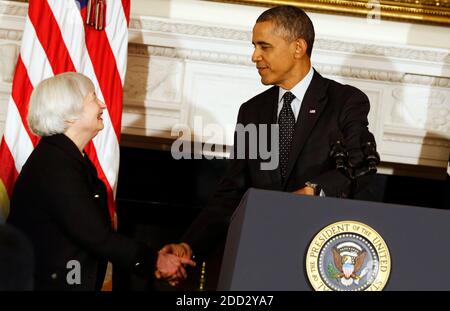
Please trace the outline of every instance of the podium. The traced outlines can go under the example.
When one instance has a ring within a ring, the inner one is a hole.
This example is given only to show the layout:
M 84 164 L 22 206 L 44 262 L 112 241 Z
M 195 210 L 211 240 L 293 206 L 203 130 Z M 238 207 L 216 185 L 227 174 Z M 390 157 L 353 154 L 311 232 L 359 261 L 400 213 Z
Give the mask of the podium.
M 327 269 L 333 269 L 335 279 L 325 281 L 332 289 L 336 285 L 338 290 L 346 287 L 345 282 L 354 282 L 348 289 L 356 288 L 359 280 L 357 276 L 358 256 L 360 262 L 368 260 L 367 252 L 361 251 L 345 242 L 329 247 L 329 252 L 340 253 L 334 260 L 338 268 L 333 267 L 333 259 L 326 259 L 324 251 L 319 255 L 318 247 L 314 253 L 314 244 L 323 241 L 325 246 L 326 235 L 317 237 L 321 231 L 331 224 L 349 221 L 359 224 L 364 224 L 375 230 L 386 244 L 390 258 L 390 271 L 383 290 L 450 290 L 450 211 L 419 207 L 323 197 L 300 196 L 288 193 L 253 189 L 249 189 L 231 219 L 219 280 L 218 290 L 254 291 L 309 291 L 315 289 L 309 279 L 306 264 L 309 254 L 313 257 L 322 258 L 325 268 L 320 268 L 324 275 L 328 273 Z M 359 256 L 353 255 L 353 275 L 347 279 L 349 272 L 344 270 L 351 256 L 345 257 L 349 249 L 354 249 Z M 375 237 L 368 249 L 375 257 L 371 262 L 383 263 L 383 253 L 377 257 L 374 251 L 380 248 Z M 359 235 L 351 235 L 359 243 Z M 363 275 L 361 263 L 359 275 Z M 364 262 L 365 267 L 373 267 Z M 383 268 L 379 264 L 378 273 Z M 330 239 L 329 244 L 334 241 Z

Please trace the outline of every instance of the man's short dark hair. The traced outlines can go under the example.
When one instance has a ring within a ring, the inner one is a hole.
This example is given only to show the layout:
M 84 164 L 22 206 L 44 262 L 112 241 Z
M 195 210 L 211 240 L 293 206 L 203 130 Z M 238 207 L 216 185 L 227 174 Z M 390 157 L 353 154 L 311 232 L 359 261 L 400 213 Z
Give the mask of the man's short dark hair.
M 315 35 L 314 28 L 311 20 L 302 9 L 292 6 L 277 6 L 264 11 L 258 18 L 256 23 L 268 21 L 272 21 L 276 26 L 278 34 L 285 38 L 287 41 L 291 42 L 299 38 L 301 38 L 305 40 L 307 44 L 307 54 L 310 58 L 312 51 Z

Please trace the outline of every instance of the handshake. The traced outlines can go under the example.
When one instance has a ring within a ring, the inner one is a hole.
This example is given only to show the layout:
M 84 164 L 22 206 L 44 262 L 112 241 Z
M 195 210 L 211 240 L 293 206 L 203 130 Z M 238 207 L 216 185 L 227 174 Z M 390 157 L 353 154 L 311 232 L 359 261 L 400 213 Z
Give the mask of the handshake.
M 156 266 L 155 277 L 158 279 L 166 279 L 171 286 L 177 286 L 179 283 L 187 278 L 186 266 L 189 265 L 194 267 L 197 264 L 191 259 L 192 255 L 191 247 L 185 243 L 180 243 L 178 244 L 169 244 L 165 246 L 158 252 L 158 256 Z

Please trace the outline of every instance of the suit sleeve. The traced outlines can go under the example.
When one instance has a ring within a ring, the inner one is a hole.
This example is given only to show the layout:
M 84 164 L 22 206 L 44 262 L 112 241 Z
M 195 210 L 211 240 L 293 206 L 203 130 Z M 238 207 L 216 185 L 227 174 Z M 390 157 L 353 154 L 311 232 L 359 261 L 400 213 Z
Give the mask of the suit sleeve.
M 190 245 L 196 255 L 202 257 L 209 253 L 217 242 L 226 235 L 231 216 L 238 205 L 245 192 L 249 188 L 248 164 L 246 159 L 238 159 L 236 155 L 237 154 L 236 145 L 237 135 L 235 130 L 234 137 L 234 144 L 232 150 L 233 159 L 228 159 L 228 170 L 224 177 L 220 182 L 217 190 L 183 236 L 182 240 Z M 237 124 L 244 124 L 245 119 L 243 105 L 240 109 L 238 115 Z
M 54 172 L 55 183 L 55 187 L 46 192 L 50 197 L 45 202 L 50 202 L 46 208 L 52 216 L 57 224 L 66 235 L 83 249 L 97 257 L 129 269 L 140 275 L 151 277 L 155 268 L 156 256 L 156 252 L 148 247 L 143 243 L 138 242 L 123 236 L 119 234 L 112 229 L 108 218 L 98 202 L 101 198 L 96 197 L 89 185 L 86 181 L 86 177 L 83 172 L 74 170 L 73 172 Z
M 339 130 L 343 135 L 348 155 L 349 163 L 355 167 L 362 165 L 364 156 L 361 149 L 360 142 L 360 138 L 363 132 L 368 131 L 368 121 L 367 117 L 369 112 L 370 107 L 369 100 L 363 92 L 355 89 L 350 97 L 348 97 L 341 109 L 338 122 Z M 351 189 L 351 180 L 346 176 L 333 168 L 314 178 L 310 182 L 320 184 L 326 196 L 343 197 L 349 197 Z

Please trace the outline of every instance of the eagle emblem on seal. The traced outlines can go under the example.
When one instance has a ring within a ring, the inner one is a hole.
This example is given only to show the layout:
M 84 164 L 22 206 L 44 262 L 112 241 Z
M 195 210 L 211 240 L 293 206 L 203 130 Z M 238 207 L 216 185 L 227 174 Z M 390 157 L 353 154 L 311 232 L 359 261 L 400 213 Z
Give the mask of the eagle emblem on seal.
M 364 250 L 357 244 L 353 242 L 345 242 L 338 245 L 332 248 L 334 265 L 338 271 L 334 276 L 337 279 L 345 286 L 349 286 L 354 283 L 359 285 L 359 281 L 367 272 L 367 268 L 362 269 L 367 252 Z

